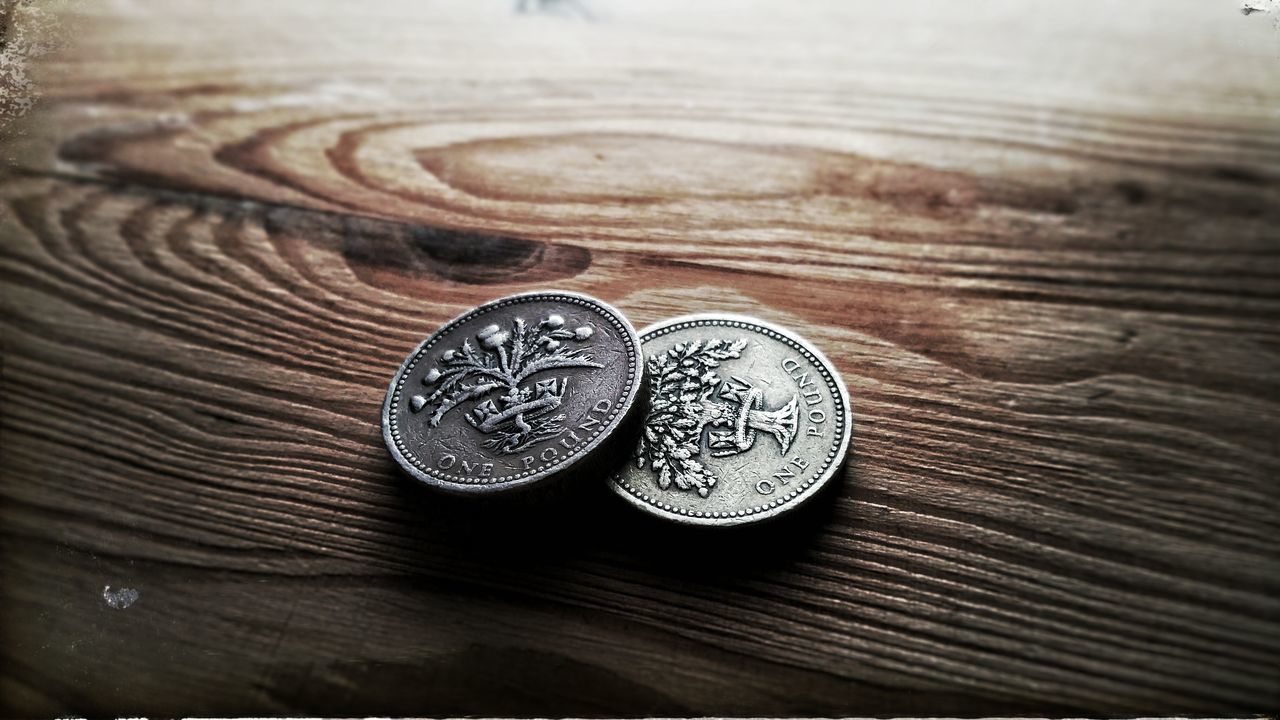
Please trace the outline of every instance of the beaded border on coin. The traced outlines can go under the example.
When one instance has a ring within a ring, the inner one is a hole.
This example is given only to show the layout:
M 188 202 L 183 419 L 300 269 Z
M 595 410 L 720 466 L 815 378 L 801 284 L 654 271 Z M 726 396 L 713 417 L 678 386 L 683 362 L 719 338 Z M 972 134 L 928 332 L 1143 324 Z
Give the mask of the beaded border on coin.
M 480 305 L 448 321 L 426 339 L 403 361 L 388 390 L 382 408 L 382 424 L 384 441 L 397 463 L 417 480 L 436 488 L 460 494 L 480 494 L 513 490 L 534 484 L 543 479 L 566 472 L 606 442 L 632 411 L 643 383 L 643 368 L 639 361 L 639 336 L 623 314 L 611 305 L 591 296 L 570 291 L 553 290 L 522 293 L 503 297 Z M 626 342 L 627 366 L 623 397 L 615 403 L 595 433 L 554 461 L 509 475 L 486 478 L 460 476 L 436 471 L 429 468 L 405 445 L 398 426 L 396 415 L 409 374 L 426 353 L 452 329 L 482 313 L 511 305 L 550 300 L 592 307 L 608 320 Z
M 825 456 L 823 466 L 807 477 L 801 485 L 784 496 L 752 508 L 730 512 L 691 512 L 660 501 L 626 481 L 620 473 L 614 475 L 608 483 L 615 493 L 646 512 L 681 524 L 718 527 L 739 525 L 766 520 L 794 510 L 814 496 L 842 466 L 848 452 L 852 437 L 851 405 L 847 390 L 831 363 L 823 353 L 803 338 L 779 326 L 753 317 L 728 314 L 694 314 L 673 318 L 644 328 L 639 333 L 642 353 L 646 338 L 655 338 L 691 327 L 714 326 L 747 329 L 786 343 L 807 357 L 822 375 L 832 393 L 841 424 L 840 439 Z

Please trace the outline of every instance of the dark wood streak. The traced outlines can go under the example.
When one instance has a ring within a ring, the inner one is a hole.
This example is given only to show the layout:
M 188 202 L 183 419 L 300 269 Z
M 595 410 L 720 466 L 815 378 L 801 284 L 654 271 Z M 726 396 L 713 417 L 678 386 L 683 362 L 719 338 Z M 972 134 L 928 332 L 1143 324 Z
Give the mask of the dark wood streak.
M 1122 231 L 1119 237 L 1107 237 L 1088 227 L 1101 224 L 1124 228 L 1136 226 L 1173 231 L 1173 226 L 1162 218 L 1170 213 L 1184 214 L 1209 208 L 1253 221 L 1264 218 L 1280 223 L 1273 204 L 1259 197 L 1241 197 L 1212 189 L 1193 189 L 1174 184 L 1164 184 L 1157 194 L 1149 189 L 1146 202 L 1118 206 L 1110 200 L 1116 195 L 1109 185 L 1071 187 L 1069 196 L 1028 187 L 1018 182 L 995 182 L 952 172 L 940 172 L 916 166 L 870 161 L 853 156 L 815 153 L 777 147 L 767 154 L 786 158 L 787 166 L 813 175 L 811 179 L 774 194 L 740 196 L 756 205 L 794 197 L 804 202 L 832 202 L 842 197 L 859 198 L 889 206 L 885 208 L 865 208 L 876 213 L 893 212 L 900 217 L 888 225 L 860 224 L 825 227 L 810 220 L 794 229 L 819 234 L 810 244 L 829 245 L 854 233 L 864 233 L 875 239 L 895 243 L 918 244 L 953 240 L 959 226 L 961 239 L 967 235 L 982 248 L 1011 244 L 1024 229 L 1013 223 L 1003 227 L 987 224 L 967 230 L 978 207 L 997 212 L 1002 208 L 1017 214 L 1046 211 L 1054 214 L 1087 215 L 1075 234 L 1083 236 L 1075 244 L 1116 254 L 1134 241 Z M 1060 276 L 1073 268 L 1050 256 L 1036 261 L 1040 268 L 1053 269 L 1054 274 L 951 273 L 956 279 L 1006 281 L 1037 288 L 1020 294 L 1024 297 L 1049 297 L 1037 286 L 1062 285 L 1077 286 L 1087 282 L 1102 282 L 1106 288 L 1146 290 L 1165 296 L 1167 290 L 1188 290 L 1188 283 L 1164 284 L 1144 280 L 1130 285 L 1095 279 L 1114 269 L 1098 266 L 1097 260 L 1079 268 L 1092 278 Z M 328 205 L 357 209 L 351 202 L 321 192 L 294 179 L 285 179 L 272 174 L 271 164 L 263 159 L 261 148 L 270 139 L 318 124 L 310 121 L 270 130 L 266 137 L 261 130 L 247 147 L 214 155 L 219 161 L 232 161 L 234 168 L 280 182 Z M 1275 261 L 1261 267 L 1253 265 L 1240 268 L 1238 280 L 1253 276 L 1261 286 L 1255 291 L 1234 282 L 1227 289 L 1195 288 L 1198 292 L 1249 293 L 1274 301 Z M 499 217 L 471 206 L 415 193 L 391 190 L 395 196 L 448 213 L 466 212 L 471 222 Z M 657 146 L 673 157 L 698 154 L 679 150 L 688 147 L 712 154 L 724 144 L 706 143 L 675 143 L 659 140 Z M 1155 275 L 1179 274 L 1203 280 L 1204 274 L 1190 267 L 1164 266 L 1156 268 L 1123 268 L 1126 274 Z M 903 213 L 933 222 L 944 220 L 954 222 L 931 231 L 901 231 Z M 498 191 L 501 186 L 482 164 L 468 171 L 487 179 L 486 192 L 519 192 L 519 188 L 543 183 L 527 178 L 508 191 Z M 469 147 L 457 146 L 436 150 L 434 157 L 450 157 L 453 167 L 468 167 Z M 94 155 L 81 151 L 69 157 L 99 165 L 109 162 L 114 153 L 101 146 Z M 344 174 L 356 172 L 351 148 L 329 152 L 342 158 L 334 167 Z M 110 171 L 113 177 L 124 177 L 150 185 L 158 184 L 144 171 L 132 169 L 124 171 Z M 517 138 L 505 141 L 498 149 L 536 147 L 545 140 L 537 138 Z M 629 207 L 636 199 L 649 204 L 669 204 L 673 198 L 648 195 L 618 200 Z M 841 267 L 838 254 L 805 264 L 830 268 Z M 599 220 L 591 220 L 598 231 L 616 234 L 629 223 L 601 225 Z M 449 180 L 459 170 L 443 171 L 443 159 L 430 162 L 440 179 Z M 1009 267 L 1009 259 L 973 258 L 978 263 Z M 590 147 L 592 136 L 575 136 L 563 142 Z M 709 195 L 702 199 L 714 206 L 736 195 Z M 771 227 L 789 229 L 789 221 L 770 220 Z M 378 188 L 370 179 L 360 174 L 359 183 L 370 188 Z M 1161 301 L 1149 300 L 1148 308 L 1169 307 Z M 628 142 L 644 144 L 644 136 L 627 136 Z M 587 195 L 582 205 L 607 197 Z M 338 147 L 347 147 L 350 139 L 345 135 Z M 462 180 L 462 189 L 470 189 L 472 181 Z M 749 152 L 762 153 L 769 149 L 753 148 Z M 607 136 L 606 140 L 617 143 L 620 138 Z M 551 167 L 555 164 L 544 163 L 533 168 Z M 749 224 L 736 229 L 754 230 Z M 169 139 L 168 129 L 159 137 Z M 121 133 L 121 139 L 135 137 Z M 1134 302 L 1126 296 L 1122 303 Z
M 355 217 L 340 217 L 278 207 L 264 216 L 264 230 L 270 234 L 296 236 L 319 245 L 337 246 L 359 277 L 370 285 L 388 285 L 379 275 L 398 275 L 409 278 L 437 278 L 469 284 L 545 283 L 573 277 L 585 271 L 591 264 L 591 251 L 581 247 L 449 229 Z

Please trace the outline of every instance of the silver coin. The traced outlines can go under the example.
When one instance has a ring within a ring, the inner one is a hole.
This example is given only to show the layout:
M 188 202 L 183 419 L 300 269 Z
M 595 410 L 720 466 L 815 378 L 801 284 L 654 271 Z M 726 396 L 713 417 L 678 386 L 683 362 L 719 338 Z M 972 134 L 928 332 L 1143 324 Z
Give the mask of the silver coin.
M 728 315 L 693 315 L 676 318 L 645 329 L 640 335 L 645 361 L 650 404 L 631 461 L 614 476 L 610 485 L 621 496 L 643 510 L 678 523 L 700 525 L 737 525 L 771 518 L 792 510 L 816 494 L 841 469 L 850 441 L 850 405 L 846 389 L 832 364 L 812 345 L 787 330 L 753 318 Z
M 599 300 L 581 294 L 557 291 L 513 295 L 484 304 L 447 323 L 409 354 L 389 386 L 382 412 L 383 437 L 391 454 L 407 473 L 430 486 L 461 494 L 487 494 L 546 484 L 597 460 L 609 450 L 606 441 L 631 414 L 643 383 L 637 333 L 619 311 Z

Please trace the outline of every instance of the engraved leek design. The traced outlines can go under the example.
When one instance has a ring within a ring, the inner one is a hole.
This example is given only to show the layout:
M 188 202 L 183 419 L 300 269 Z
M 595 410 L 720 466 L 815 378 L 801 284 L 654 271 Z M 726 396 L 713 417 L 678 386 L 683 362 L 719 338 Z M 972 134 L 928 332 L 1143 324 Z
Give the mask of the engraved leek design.
M 797 431 L 796 396 L 779 410 L 762 409 L 763 393 L 737 376 L 724 382 L 715 370 L 723 360 L 739 358 L 747 343 L 743 340 L 710 339 L 678 344 L 661 355 L 652 356 L 647 360 L 651 406 L 636 453 L 637 467 L 643 468 L 647 461 L 656 475 L 659 488 L 666 490 L 673 484 L 681 491 L 695 490 L 704 499 L 719 480 L 716 474 L 699 460 L 702 432 L 707 426 L 732 428 L 726 432 L 710 431 L 708 446 L 713 456 L 720 457 L 740 453 L 752 447 L 758 432 L 767 432 L 776 438 L 785 454 Z M 719 397 L 729 403 L 715 402 L 711 396 L 720 387 Z
M 515 318 L 509 331 L 491 324 L 477 333 L 478 349 L 468 339 L 460 347 L 442 353 L 438 366 L 429 371 L 421 382 L 434 389 L 428 396 L 416 395 L 410 401 L 411 410 L 416 413 L 432 407 L 429 423 L 432 427 L 438 426 L 445 414 L 464 402 L 484 399 L 463 416 L 473 427 L 490 437 L 482 445 L 503 454 L 513 453 L 562 432 L 565 414 L 549 415 L 561 405 L 568 386 L 568 378 L 552 378 L 536 382 L 532 388 L 522 385 L 526 380 L 539 373 L 558 368 L 602 368 L 584 349 L 569 349 L 568 342 L 586 342 L 593 334 L 593 328 L 585 326 L 570 330 L 563 328 L 564 318 L 552 314 L 530 329 L 522 318 Z

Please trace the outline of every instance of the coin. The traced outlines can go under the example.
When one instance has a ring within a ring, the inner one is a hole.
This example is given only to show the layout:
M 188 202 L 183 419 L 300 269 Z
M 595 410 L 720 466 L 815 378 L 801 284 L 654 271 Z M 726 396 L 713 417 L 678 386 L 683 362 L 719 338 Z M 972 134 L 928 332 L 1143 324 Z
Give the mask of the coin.
M 816 348 L 792 332 L 754 318 L 726 315 L 691 315 L 672 319 L 643 330 L 640 335 L 646 365 L 649 405 L 631 461 L 611 479 L 610 487 L 641 510 L 682 524 L 724 526 L 761 521 L 791 511 L 816 494 L 841 469 L 850 441 L 850 406 L 847 392 L 835 368 Z
M 636 331 L 619 311 L 599 300 L 577 293 L 554 291 L 514 295 L 489 302 L 453 319 L 419 345 L 405 360 L 389 386 L 382 412 L 383 436 L 391 454 L 407 473 L 428 485 L 458 494 L 490 494 L 550 483 L 608 453 L 608 439 L 637 408 L 643 373 Z

